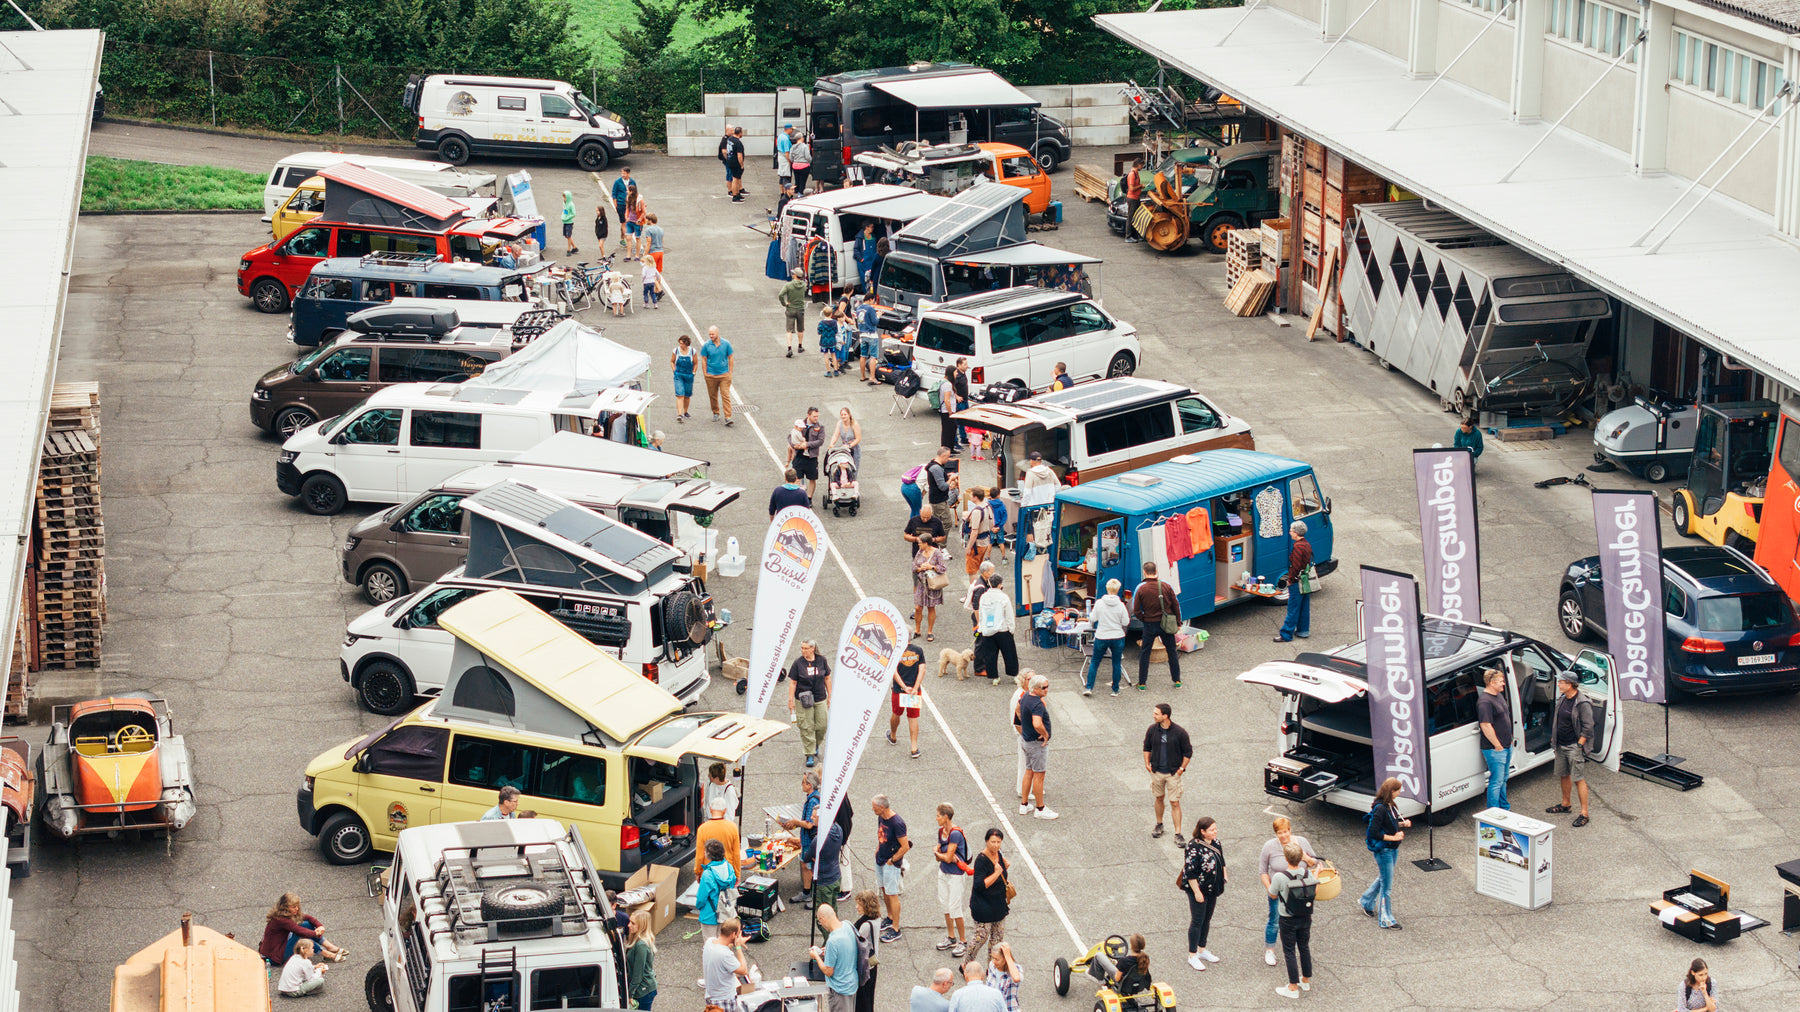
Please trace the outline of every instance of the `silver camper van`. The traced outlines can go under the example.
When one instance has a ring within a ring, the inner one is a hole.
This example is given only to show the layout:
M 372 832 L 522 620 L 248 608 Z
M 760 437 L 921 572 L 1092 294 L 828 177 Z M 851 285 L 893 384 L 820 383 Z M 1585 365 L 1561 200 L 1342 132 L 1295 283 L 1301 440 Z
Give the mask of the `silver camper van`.
M 1535 258 L 1456 216 L 1416 201 L 1361 205 L 1345 239 L 1352 253 L 1342 274 L 1346 321 L 1353 337 L 1387 366 L 1405 373 L 1434 392 L 1447 410 L 1465 413 L 1479 410 L 1539 414 L 1567 408 L 1588 381 L 1587 349 L 1599 325 L 1613 314 L 1608 297 L 1573 274 Z

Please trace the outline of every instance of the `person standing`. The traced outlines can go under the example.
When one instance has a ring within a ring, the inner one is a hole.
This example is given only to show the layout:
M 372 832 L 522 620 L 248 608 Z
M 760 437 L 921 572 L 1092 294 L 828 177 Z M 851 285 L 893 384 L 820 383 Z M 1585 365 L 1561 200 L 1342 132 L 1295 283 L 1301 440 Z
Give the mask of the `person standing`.
M 1477 699 L 1477 713 L 1482 737 L 1481 752 L 1487 771 L 1486 802 L 1489 808 L 1510 809 L 1507 792 L 1511 746 L 1514 737 L 1510 701 L 1504 696 L 1505 676 L 1499 668 L 1490 668 L 1483 672 L 1484 689 Z
M 1392 911 L 1393 880 L 1398 848 L 1411 824 L 1409 819 L 1400 818 L 1395 800 L 1402 786 L 1400 779 L 1389 777 L 1379 787 L 1368 818 L 1366 845 L 1375 860 L 1377 874 L 1358 901 L 1364 913 L 1377 918 L 1380 927 L 1386 929 L 1401 929 Z
M 1047 807 L 1044 784 L 1047 761 L 1047 748 L 1051 738 L 1051 721 L 1045 700 L 1050 685 L 1046 676 L 1036 675 L 1031 679 L 1028 691 L 1019 699 L 1020 734 L 1025 756 L 1025 771 L 1020 790 L 1020 815 L 1031 814 L 1040 819 L 1051 820 L 1058 818 L 1058 814 Z M 1036 797 L 1035 810 L 1030 802 L 1034 792 Z M 991 590 L 984 597 L 984 602 L 995 593 Z
M 987 489 L 979 487 L 969 490 L 962 524 L 965 542 L 965 572 L 972 577 L 986 559 L 991 549 L 993 529 L 993 515 L 987 504 Z
M 838 819 L 830 826 L 822 830 L 823 836 L 818 852 L 818 861 L 813 892 L 806 906 L 813 907 L 833 906 L 842 895 L 842 872 L 841 855 L 847 832 L 846 828 L 849 806 L 840 806 Z
M 853 257 L 859 268 L 861 287 L 865 295 L 874 295 L 874 271 L 877 260 L 877 246 L 878 238 L 874 235 L 875 223 L 871 220 L 865 222 L 862 232 L 857 237 L 853 247 Z
M 1053 490 L 1059 481 L 1053 469 L 1045 462 L 1041 452 L 1031 451 L 1028 466 L 1021 474 L 1019 485 L 1025 502 L 1031 505 L 1034 501 L 1033 491 L 1042 487 L 1048 487 Z
M 682 422 L 689 418 L 697 357 L 690 337 L 685 334 L 678 336 L 678 343 L 671 355 L 671 365 L 677 413 L 676 420 Z
M 943 376 L 939 382 L 937 390 L 939 399 L 938 411 L 940 418 L 940 443 L 956 452 L 960 450 L 956 426 L 951 417 L 958 409 L 959 401 L 956 385 L 957 368 L 953 365 Z
M 860 425 L 848 406 L 840 408 L 838 420 L 834 427 L 832 435 L 827 445 L 834 447 L 843 446 L 851 451 L 853 467 L 861 481 L 861 445 L 863 437 Z
M 935 542 L 941 542 L 945 537 L 945 529 L 933 506 L 922 503 L 903 529 L 903 540 L 909 544 L 909 557 L 916 557 L 920 549 L 922 536 L 930 535 Z
M 964 964 L 962 968 L 965 984 L 952 996 L 949 1008 L 951 1012 L 1007 1012 L 1007 1006 L 1003 995 L 987 982 L 986 963 L 972 959 Z
M 826 976 L 828 991 L 828 1012 L 855 1012 L 856 995 L 860 982 L 858 970 L 858 942 L 853 925 L 840 919 L 834 906 L 820 903 L 814 916 L 826 937 L 824 947 L 815 946 L 810 950 L 812 958 Z M 713 1003 L 722 1008 L 736 1008 L 734 995 L 727 1004 Z
M 621 239 L 623 244 L 625 237 L 623 230 L 629 192 L 635 185 L 632 180 L 630 167 L 621 166 L 619 175 L 611 185 L 611 196 L 617 216 L 621 223 L 622 229 Z
M 708 936 L 703 945 L 703 975 L 705 1004 L 723 1009 L 737 1007 L 737 993 L 740 979 L 748 981 L 751 974 L 750 964 L 744 949 L 740 920 L 730 918 L 718 923 L 715 933 Z
M 658 988 L 654 970 L 656 944 L 648 910 L 640 910 L 630 916 L 625 957 L 631 1007 L 646 1012 L 652 1009 Z
M 952 493 L 959 487 L 959 475 L 948 466 L 954 453 L 947 444 L 941 446 L 931 462 L 926 465 L 923 475 L 926 481 L 926 500 L 935 507 L 941 507 L 948 502 Z
M 645 211 L 642 216 L 642 223 L 647 258 L 653 261 L 658 274 L 662 271 L 665 251 L 665 232 L 658 222 L 657 214 Z
M 1676 1012 L 1717 1012 L 1719 989 L 1716 979 L 1711 975 L 1706 960 L 1696 957 L 1692 962 L 1677 993 Z
M 784 483 L 773 490 L 769 503 L 771 521 L 782 509 L 792 506 L 811 507 L 811 496 L 798 484 L 801 475 L 796 467 L 787 467 L 784 472 Z
M 980 638 L 981 653 L 975 660 L 976 675 L 985 675 L 993 683 L 999 682 L 1002 661 L 1008 678 L 1017 677 L 1019 666 L 1014 632 L 1016 621 L 1015 606 L 1003 589 L 1004 580 L 997 571 L 987 578 L 988 589 L 981 595 L 977 612 L 977 628 Z
M 622 220 L 624 225 L 623 234 L 626 246 L 626 260 L 629 262 L 638 258 L 641 246 L 642 222 L 641 211 L 644 205 L 637 185 L 633 183 L 627 187 L 624 216 Z
M 1284 866 L 1286 847 L 1297 846 L 1307 867 L 1317 867 L 1318 860 L 1306 838 L 1292 833 L 1290 821 L 1284 817 L 1276 817 L 1272 824 L 1275 836 L 1264 844 L 1259 855 L 1259 875 L 1266 892 L 1270 891 L 1268 917 L 1265 927 L 1265 964 L 1272 966 L 1276 965 L 1275 946 L 1280 936 L 1279 911 L 1273 888 L 1273 878 Z
M 696 902 L 696 914 L 703 936 L 710 939 L 719 936 L 725 923 L 736 923 L 730 912 L 735 909 L 736 888 L 738 883 L 737 868 L 721 840 L 711 839 L 702 844 L 700 852 L 706 862 L 697 880 Z
M 970 389 L 969 384 L 970 368 L 967 358 L 958 357 L 949 376 L 956 392 L 955 411 L 966 410 L 970 405 Z M 968 447 L 965 435 L 959 428 L 955 432 L 955 442 L 945 441 L 959 453 Z
M 1075 385 L 1075 381 L 1068 375 L 1066 362 L 1056 362 L 1054 369 L 1054 377 L 1050 388 L 1053 392 L 1067 389 Z
M 891 716 L 887 739 L 890 744 L 897 744 L 897 730 L 902 716 L 906 717 L 908 723 L 911 759 L 920 759 L 919 740 L 919 720 L 922 691 L 923 655 L 918 646 L 908 643 L 891 680 L 890 690 Z
M 919 549 L 913 560 L 914 605 L 912 636 L 920 635 L 921 617 L 925 620 L 923 624 L 927 642 L 934 641 L 936 611 L 943 603 L 943 586 L 932 586 L 932 577 L 943 577 L 947 574 L 948 554 L 939 547 L 936 539 L 931 535 L 921 533 L 918 538 Z
M 1157 568 L 1155 562 L 1145 562 L 1142 567 L 1143 580 L 1134 591 L 1131 604 L 1132 614 L 1141 624 L 1140 642 L 1141 647 L 1137 685 L 1140 690 L 1146 689 L 1148 673 L 1154 643 L 1160 641 L 1164 646 L 1173 686 L 1178 689 L 1182 685 L 1179 664 L 1180 653 L 1175 640 L 1175 631 L 1171 626 L 1179 627 L 1180 607 L 1175 591 L 1157 577 Z
M 903 871 L 902 864 L 911 846 L 905 822 L 890 806 L 888 796 L 878 793 L 872 800 L 872 809 L 877 818 L 877 845 L 875 857 L 879 890 L 886 907 L 887 915 L 881 922 L 882 929 L 880 939 L 883 943 L 898 941 L 900 937 L 899 928 Z
M 605 256 L 609 235 L 609 226 L 608 219 L 605 213 L 605 205 L 603 203 L 595 205 L 594 230 L 599 256 Z
M 818 651 L 815 640 L 802 640 L 799 657 L 791 664 L 788 674 L 790 689 L 788 707 L 791 719 L 800 733 L 807 769 L 816 765 L 819 746 L 827 730 L 831 687 L 830 667 Z
M 809 174 L 812 160 L 812 148 L 806 135 L 801 134 L 790 149 L 789 154 L 793 173 L 795 193 L 799 195 L 806 194 Z
M 735 202 L 737 198 L 737 159 L 735 153 L 735 126 L 727 123 L 717 149 L 717 157 L 724 170 L 726 195 Z
M 1190 920 L 1188 931 L 1189 965 L 1200 971 L 1206 970 L 1208 964 L 1220 961 L 1207 947 L 1210 924 L 1228 878 L 1222 846 L 1218 840 L 1219 830 L 1215 819 L 1209 816 L 1200 818 L 1195 825 L 1193 839 L 1186 845 L 1182 875 L 1183 888 L 1188 894 Z
M 937 841 L 934 855 L 938 863 L 937 894 L 946 923 L 946 938 L 935 947 L 940 951 L 950 950 L 952 957 L 960 958 L 968 952 L 966 921 L 970 893 L 971 871 L 967 839 L 961 828 L 954 824 L 954 807 L 947 802 L 937 805 Z
M 1316 579 L 1313 567 L 1313 549 L 1307 538 L 1307 525 L 1302 521 L 1293 521 L 1289 528 L 1291 544 L 1288 571 L 1281 582 L 1288 590 L 1287 612 L 1283 623 L 1274 639 L 1275 642 L 1289 642 L 1296 636 L 1303 639 L 1310 637 L 1310 599 Z
M 653 259 L 648 257 L 642 261 L 641 277 L 643 308 L 649 308 L 660 309 L 660 302 L 661 294 L 659 290 L 662 283 L 662 277 Z
M 829 378 L 835 375 L 838 342 L 837 337 L 839 328 L 836 307 L 826 306 L 821 311 L 816 331 L 818 347 L 825 362 L 824 378 Z
M 579 248 L 575 245 L 574 234 L 576 211 L 573 192 L 565 190 L 563 194 L 563 202 L 561 214 L 562 232 L 566 246 L 566 254 L 571 256 L 579 252 Z
M 1126 175 L 1127 210 L 1126 215 L 1126 243 L 1139 243 L 1143 240 L 1136 234 L 1133 224 L 1137 209 L 1143 198 L 1144 190 L 1141 174 L 1143 167 L 1143 159 L 1135 159 L 1130 170 Z
M 1559 696 L 1552 717 L 1552 741 L 1555 751 L 1554 770 L 1561 787 L 1561 802 L 1546 809 L 1546 814 L 1570 813 L 1571 783 L 1578 787 L 1580 813 L 1571 825 L 1581 827 L 1589 824 L 1589 792 L 1584 769 L 1588 744 L 1593 740 L 1595 721 L 1591 702 L 1578 691 L 1579 677 L 1573 670 L 1561 672 L 1558 678 Z
M 707 818 L 694 833 L 695 845 L 697 849 L 694 869 L 697 879 L 704 871 L 705 865 L 710 859 L 705 858 L 705 844 L 716 839 L 721 845 L 723 857 L 734 870 L 738 868 L 742 855 L 742 843 L 739 830 L 731 806 L 731 800 L 723 794 L 716 794 L 707 803 Z
M 787 358 L 792 358 L 797 344 L 799 351 L 804 352 L 804 314 L 807 296 L 805 279 L 801 271 L 795 270 L 786 284 L 780 289 L 777 297 L 784 310 L 785 324 L 784 338 Z
M 879 308 L 871 291 L 871 295 L 857 306 L 855 317 L 860 362 L 859 377 L 870 386 L 880 386 L 875 370 L 881 362 L 881 340 L 879 332 Z
M 1111 695 L 1117 698 L 1122 677 L 1122 653 L 1126 629 L 1130 621 L 1130 614 L 1119 596 L 1120 582 L 1115 579 L 1107 580 L 1105 592 L 1095 604 L 1090 615 L 1094 630 L 1093 652 L 1088 667 L 1083 695 L 1091 696 L 1100 662 L 1103 657 L 1111 655 L 1112 682 Z M 1160 812 L 1161 796 L 1159 792 L 1158 801 L 1160 831 Z
M 1318 878 L 1310 868 L 1305 867 L 1308 859 L 1298 844 L 1290 843 L 1283 850 L 1284 867 L 1270 876 L 1269 896 L 1279 909 L 1279 935 L 1285 958 L 1288 985 L 1275 988 L 1278 995 L 1292 999 L 1298 998 L 1300 991 L 1311 991 L 1312 960 L 1310 950 L 1312 918 Z
M 880 901 L 875 891 L 866 889 L 856 893 L 855 900 L 858 916 L 853 926 L 866 966 L 866 972 L 860 973 L 855 1006 L 856 1012 L 875 1012 L 874 997 L 878 977 L 880 943 L 888 939 L 878 926 L 882 923 Z
M 809 407 L 805 414 L 801 433 L 803 444 L 795 455 L 794 468 L 806 482 L 806 492 L 809 502 L 816 498 L 816 488 L 819 475 L 819 454 L 825 440 L 825 435 L 817 407 Z
M 801 775 L 801 785 L 805 796 L 799 817 L 792 819 L 780 819 L 779 824 L 785 831 L 798 831 L 801 857 L 800 891 L 789 898 L 792 902 L 812 906 L 813 900 L 812 892 L 813 882 L 812 866 L 817 837 L 817 809 L 820 803 L 818 772 L 808 770 Z
M 955 978 L 954 971 L 947 967 L 940 967 L 934 972 L 930 986 L 915 985 L 911 992 L 908 1012 L 948 1012 L 950 1005 L 949 997 Z
M 1000 852 L 1005 835 L 999 828 L 989 828 L 984 835 L 984 846 L 972 862 L 970 916 L 975 928 L 966 953 L 973 958 L 985 945 L 991 955 L 993 946 L 1004 941 L 1004 923 L 1009 912 L 1010 901 L 1008 895 L 1010 864 Z
M 481 817 L 480 821 L 497 821 L 513 819 L 520 804 L 521 791 L 516 787 L 508 785 L 500 788 L 497 794 L 497 804 L 486 811 Z
M 1470 451 L 1471 465 L 1481 456 L 1484 450 L 1484 438 L 1479 429 L 1475 427 L 1473 418 L 1465 415 L 1460 421 L 1458 428 L 1453 437 L 1453 446 L 1457 448 L 1465 448 Z
M 1150 775 L 1155 817 L 1152 838 L 1160 838 L 1164 832 L 1163 814 L 1166 800 L 1176 829 L 1175 842 L 1179 847 L 1187 844 L 1180 831 L 1182 826 L 1181 800 L 1183 793 L 1183 777 L 1193 755 L 1190 737 L 1186 730 L 1172 721 L 1172 706 L 1164 701 L 1153 706 L 1153 723 L 1147 728 L 1143 744 L 1144 765 Z
M 794 142 L 795 130 L 792 124 L 785 124 L 776 138 L 776 168 L 779 186 L 785 190 L 792 186 L 792 169 L 790 153 Z
M 730 343 L 722 340 L 718 326 L 708 328 L 708 340 L 701 345 L 700 353 L 704 361 L 704 378 L 713 420 L 719 421 L 722 409 L 725 426 L 733 426 L 731 396 L 731 385 L 733 362 L 733 350 Z

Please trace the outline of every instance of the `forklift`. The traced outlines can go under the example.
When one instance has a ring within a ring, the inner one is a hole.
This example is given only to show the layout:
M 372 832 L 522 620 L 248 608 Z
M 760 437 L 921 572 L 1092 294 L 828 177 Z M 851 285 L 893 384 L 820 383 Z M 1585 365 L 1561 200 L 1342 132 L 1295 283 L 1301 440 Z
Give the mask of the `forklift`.
M 1772 459 L 1772 445 L 1780 408 L 1770 400 L 1700 404 L 1695 444 L 1686 484 L 1672 492 L 1671 512 L 1674 525 L 1680 533 L 1752 554 L 1760 531 L 1760 520 Z

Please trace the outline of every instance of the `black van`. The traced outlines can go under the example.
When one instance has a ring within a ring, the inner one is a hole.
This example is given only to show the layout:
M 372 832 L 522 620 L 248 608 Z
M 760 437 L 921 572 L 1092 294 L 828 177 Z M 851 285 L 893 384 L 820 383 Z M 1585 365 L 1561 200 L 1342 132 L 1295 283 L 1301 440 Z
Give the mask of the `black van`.
M 466 262 L 446 263 L 429 254 L 387 254 L 370 254 L 359 258 L 332 258 L 317 263 L 293 300 L 290 340 L 303 347 L 315 347 L 342 333 L 351 314 L 401 298 L 529 302 L 532 294 L 531 271 L 480 265 Z
M 814 158 L 811 176 L 825 184 L 843 183 L 844 169 L 858 154 L 912 139 L 935 144 L 951 142 L 953 130 L 966 143 L 986 141 L 1014 144 L 1029 151 L 1046 172 L 1054 172 L 1071 153 L 1071 141 L 1064 123 L 1037 110 L 1038 103 L 990 70 L 959 63 L 922 64 L 855 71 L 819 78 L 814 84 L 810 122 Z

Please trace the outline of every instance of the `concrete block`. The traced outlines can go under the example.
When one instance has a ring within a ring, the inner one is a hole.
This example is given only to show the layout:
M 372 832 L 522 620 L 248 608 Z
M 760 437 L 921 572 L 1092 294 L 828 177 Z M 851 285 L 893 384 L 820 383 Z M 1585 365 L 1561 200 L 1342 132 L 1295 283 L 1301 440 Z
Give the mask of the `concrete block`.
M 725 113 L 725 107 L 728 96 L 721 94 L 704 94 L 703 99 L 703 113 L 708 116 L 723 117 Z
M 713 154 L 716 148 L 708 139 L 683 136 L 677 136 L 672 131 L 667 140 L 667 152 L 670 156 L 681 157 L 694 157 Z
M 1087 127 L 1112 126 L 1127 123 L 1129 119 L 1127 107 L 1122 104 L 1112 106 L 1101 106 L 1079 107 L 1074 110 L 1070 119 L 1065 121 L 1072 127 Z
M 1112 126 L 1079 126 L 1070 128 L 1071 140 L 1076 146 L 1102 146 L 1121 145 L 1127 143 L 1130 137 L 1130 129 L 1126 123 Z
M 772 122 L 775 112 L 775 97 L 773 93 L 730 93 L 721 96 L 724 116 L 746 119 L 755 119 Z
M 1121 85 L 1117 83 L 1071 85 L 1072 97 L 1070 104 L 1076 107 L 1119 104 L 1123 101 L 1119 91 Z
M 1043 106 L 1039 108 L 1041 114 L 1049 116 L 1066 124 L 1070 121 L 1074 112 L 1073 108 L 1067 105 Z
M 1071 99 L 1073 85 L 1052 85 L 1050 86 L 1033 86 L 1019 88 L 1026 94 L 1037 100 L 1045 107 L 1056 106 L 1066 107 L 1073 104 Z
M 746 133 L 744 140 L 747 157 L 753 159 L 766 159 L 772 155 L 774 150 L 774 144 L 773 137 L 769 135 L 759 136 L 752 136 Z

